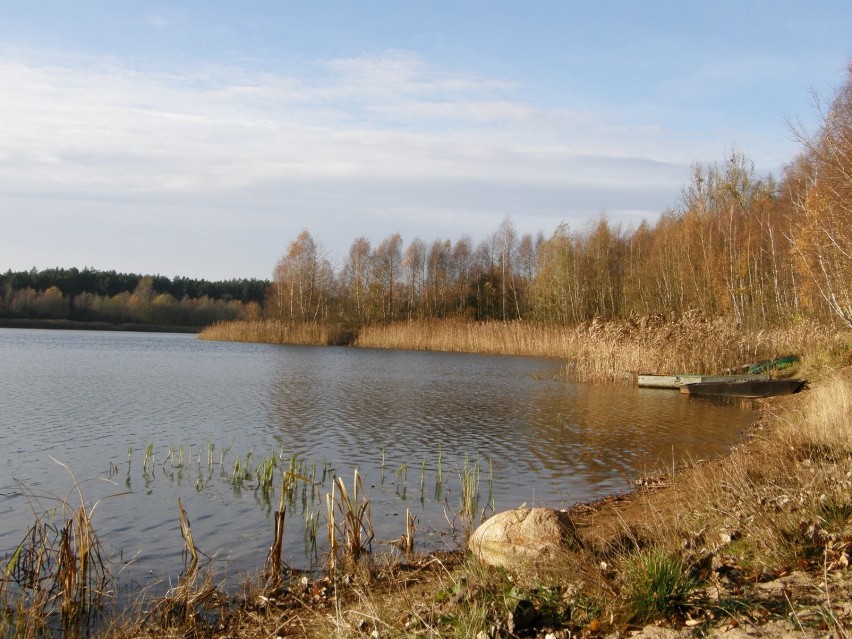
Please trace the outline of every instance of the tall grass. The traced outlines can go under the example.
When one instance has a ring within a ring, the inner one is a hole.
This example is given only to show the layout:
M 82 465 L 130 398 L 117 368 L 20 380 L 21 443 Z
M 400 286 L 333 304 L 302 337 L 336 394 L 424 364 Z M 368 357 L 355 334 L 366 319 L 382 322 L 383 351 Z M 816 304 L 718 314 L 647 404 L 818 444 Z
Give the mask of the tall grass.
M 577 381 L 613 382 L 631 382 L 636 374 L 645 373 L 672 374 L 688 372 L 718 374 L 750 363 L 788 354 L 827 350 L 850 341 L 848 336 L 822 326 L 805 323 L 792 327 L 746 332 L 725 319 L 711 319 L 694 312 L 675 320 L 654 316 L 607 322 L 595 320 L 574 327 L 528 322 L 497 322 L 429 321 L 365 326 L 359 333 L 355 346 L 548 357 L 567 360 L 566 374 Z
M 675 374 L 680 373 L 719 374 L 750 363 L 786 355 L 810 352 L 839 353 L 850 364 L 850 335 L 837 332 L 825 326 L 804 322 L 789 327 L 752 331 L 742 329 L 725 318 L 708 318 L 694 311 L 677 319 L 649 316 L 612 321 L 593 320 L 573 327 L 525 321 L 501 322 L 472 322 L 460 320 L 428 320 L 366 325 L 354 332 L 335 325 L 285 323 L 268 320 L 221 323 L 203 330 L 202 339 L 301 344 L 352 344 L 360 347 L 533 356 L 566 360 L 566 375 L 579 381 L 630 383 L 639 373 Z M 826 362 L 814 361 L 810 364 L 818 368 Z
M 343 345 L 350 344 L 354 341 L 356 333 L 353 329 L 338 324 L 306 322 L 288 322 L 270 319 L 265 320 L 243 320 L 218 322 L 203 329 L 199 335 L 199 339 L 225 341 L 304 345 Z
M 9 636 L 37 636 L 58 615 L 64 627 L 86 622 L 92 613 L 99 609 L 109 595 L 108 586 L 112 577 L 97 534 L 93 525 L 93 517 L 100 500 L 90 503 L 85 500 L 81 483 L 63 463 L 53 460 L 68 472 L 73 486 L 64 497 L 49 494 L 29 497 L 35 521 L 25 537 L 8 560 L 0 580 L 0 603 L 9 617 L 4 620 Z M 54 502 L 55 506 L 41 513 L 36 504 L 43 499 Z
M 817 383 L 810 391 L 789 399 L 772 413 L 747 447 L 735 451 L 717 465 L 710 465 L 691 475 L 682 487 L 689 497 L 685 502 L 686 509 L 709 521 L 731 539 L 730 551 L 739 555 L 741 561 L 760 569 L 779 570 L 798 563 L 814 560 L 847 565 L 852 540 L 852 376 L 847 372 Z

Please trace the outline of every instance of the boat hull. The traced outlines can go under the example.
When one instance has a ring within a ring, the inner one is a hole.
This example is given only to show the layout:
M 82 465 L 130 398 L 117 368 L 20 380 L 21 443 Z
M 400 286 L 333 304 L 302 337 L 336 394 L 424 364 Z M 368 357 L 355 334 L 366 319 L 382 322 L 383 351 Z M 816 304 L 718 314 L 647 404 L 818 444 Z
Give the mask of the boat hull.
M 770 375 L 766 374 L 760 375 L 719 375 L 721 376 L 680 374 L 678 375 L 639 375 L 637 378 L 637 385 L 642 388 L 678 389 L 687 384 L 691 384 L 711 382 L 759 381 L 766 381 L 770 380 Z
M 780 395 L 786 395 L 798 392 L 804 387 L 806 381 L 797 379 L 771 379 L 767 380 L 733 381 L 727 382 L 706 382 L 685 384 L 679 388 L 681 392 L 689 395 L 707 397 L 724 397 L 761 398 Z

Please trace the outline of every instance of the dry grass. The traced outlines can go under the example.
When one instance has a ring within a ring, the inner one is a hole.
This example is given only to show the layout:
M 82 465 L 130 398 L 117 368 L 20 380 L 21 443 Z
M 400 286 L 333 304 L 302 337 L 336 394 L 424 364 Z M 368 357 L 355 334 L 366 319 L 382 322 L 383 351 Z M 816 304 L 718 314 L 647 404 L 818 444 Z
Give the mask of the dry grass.
M 564 359 L 568 361 L 567 374 L 578 381 L 609 382 L 629 382 L 639 373 L 673 374 L 690 372 L 716 374 L 750 363 L 790 354 L 813 352 L 835 352 L 849 359 L 843 345 L 850 344 L 849 335 L 806 322 L 795 326 L 746 333 L 725 319 L 710 319 L 693 312 L 675 321 L 656 316 L 609 322 L 595 321 L 571 327 L 525 322 L 492 322 L 430 321 L 367 326 L 360 330 L 355 345 L 369 347 L 517 355 Z M 817 368 L 832 363 L 821 361 L 810 364 Z
M 25 637 L 38 636 L 55 628 L 76 629 L 85 628 L 91 618 L 112 595 L 108 590 L 111 579 L 110 566 L 103 553 L 101 543 L 93 525 L 93 517 L 99 501 L 92 503 L 86 501 L 81 484 L 63 463 L 55 462 L 68 471 L 73 487 L 63 496 L 29 493 L 25 487 L 34 517 L 34 524 L 16 550 L 7 560 L 0 582 L 0 627 L 11 637 Z M 53 505 L 42 512 L 40 505 L 44 500 Z
M 740 560 L 757 570 L 783 570 L 814 559 L 845 562 L 843 555 L 852 543 L 852 384 L 849 374 L 832 376 L 800 396 L 788 398 L 781 407 L 773 410 L 748 446 L 731 454 L 720 463 L 693 474 L 685 489 L 692 497 L 685 503 L 688 509 L 714 526 L 723 541 L 732 543 L 733 551 L 741 554 Z
M 205 328 L 199 334 L 200 339 L 219 341 L 248 342 L 278 344 L 307 345 L 344 345 L 352 343 L 356 334 L 354 330 L 338 324 L 305 322 L 289 322 L 274 320 L 238 320 L 218 322 Z
M 802 363 L 805 372 L 821 370 L 852 362 L 852 342 L 848 334 L 804 321 L 794 326 L 746 332 L 724 318 L 708 318 L 699 313 L 689 313 L 676 320 L 656 315 L 617 321 L 593 321 L 572 327 L 523 321 L 505 322 L 473 322 L 458 320 L 429 320 L 367 325 L 356 330 L 332 324 L 288 323 L 270 320 L 223 322 L 207 328 L 199 335 L 203 339 L 291 344 L 350 344 L 361 347 L 528 356 L 561 359 L 567 362 L 566 373 L 572 380 L 604 383 L 631 383 L 639 373 L 675 374 L 680 373 L 718 374 L 752 363 L 791 354 L 821 353 Z

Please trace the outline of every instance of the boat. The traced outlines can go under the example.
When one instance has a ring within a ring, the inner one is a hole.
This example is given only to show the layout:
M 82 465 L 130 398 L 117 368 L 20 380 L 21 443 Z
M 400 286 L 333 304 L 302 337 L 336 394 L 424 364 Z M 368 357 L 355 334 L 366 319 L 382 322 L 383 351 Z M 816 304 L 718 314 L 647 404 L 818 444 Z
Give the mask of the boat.
M 772 371 L 782 370 L 796 364 L 801 360 L 797 355 L 790 355 L 776 359 L 764 361 L 749 365 L 746 370 L 750 373 L 760 373 Z
M 744 381 L 767 381 L 771 378 L 769 374 L 755 375 L 718 375 L 714 376 L 708 375 L 682 374 L 676 375 L 638 375 L 637 380 L 637 386 L 644 388 L 673 389 L 678 389 L 687 384 L 704 383 L 715 382 L 713 383 Z
M 807 380 L 795 379 L 769 379 L 767 380 L 750 380 L 714 382 L 710 381 L 684 384 L 680 388 L 680 392 L 694 396 L 705 397 L 721 397 L 760 398 L 797 393 L 805 386 Z

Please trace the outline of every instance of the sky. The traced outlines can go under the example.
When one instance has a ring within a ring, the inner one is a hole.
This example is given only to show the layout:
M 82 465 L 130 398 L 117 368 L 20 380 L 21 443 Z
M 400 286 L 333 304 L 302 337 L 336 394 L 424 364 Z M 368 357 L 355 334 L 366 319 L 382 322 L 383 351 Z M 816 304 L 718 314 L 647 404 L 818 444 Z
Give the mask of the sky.
M 561 223 L 578 230 L 601 216 L 628 229 L 678 206 L 694 165 L 719 163 L 735 147 L 751 158 L 758 176 L 778 176 L 801 148 L 794 130 L 815 131 L 818 109 L 844 81 L 852 52 L 852 2 L 579 0 L 224 1 L 0 0 L 0 271 L 70 267 L 210 279 L 267 278 L 298 233 L 306 228 L 339 269 L 354 239 L 364 235 L 373 245 L 398 232 L 406 245 L 415 238 L 484 241 L 508 216 L 519 233 L 552 234 Z

